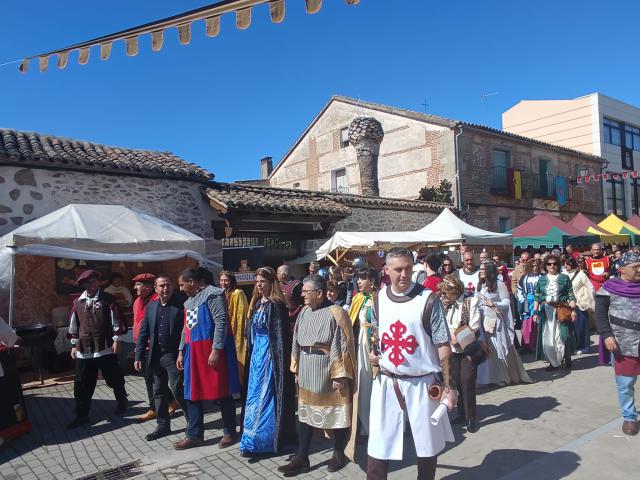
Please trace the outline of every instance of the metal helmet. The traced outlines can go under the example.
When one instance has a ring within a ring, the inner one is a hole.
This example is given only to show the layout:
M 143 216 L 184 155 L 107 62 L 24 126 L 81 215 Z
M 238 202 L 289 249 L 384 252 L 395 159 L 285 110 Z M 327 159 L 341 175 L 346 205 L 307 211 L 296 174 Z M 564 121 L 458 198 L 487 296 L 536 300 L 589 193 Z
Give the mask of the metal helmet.
M 365 267 L 366 265 L 366 261 L 364 257 L 360 256 L 353 258 L 352 265 L 355 270 L 359 270 Z

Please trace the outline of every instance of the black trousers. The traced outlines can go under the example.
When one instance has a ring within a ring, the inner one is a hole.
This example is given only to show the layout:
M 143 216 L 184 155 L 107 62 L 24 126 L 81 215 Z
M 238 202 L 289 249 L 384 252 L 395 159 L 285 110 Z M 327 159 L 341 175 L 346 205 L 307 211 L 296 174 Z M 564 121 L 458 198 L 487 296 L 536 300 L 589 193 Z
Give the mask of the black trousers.
M 312 439 L 314 429 L 315 428 L 306 423 L 298 421 L 298 449 L 296 454 L 296 458 L 307 459 L 311 441 Z M 334 437 L 334 453 L 343 453 L 348 441 L 349 435 L 349 428 L 345 429 L 331 429 Z
M 379 459 L 369 456 L 368 458 L 367 471 L 367 480 L 387 480 L 389 461 Z M 437 456 L 432 457 L 417 457 L 417 463 L 418 469 L 417 480 L 434 480 L 437 466 Z
M 469 358 L 463 354 L 453 352 L 450 358 L 450 373 L 457 387 L 459 393 L 458 404 L 458 411 L 469 421 L 476 418 L 476 390 L 477 368 Z
M 154 399 L 154 395 L 153 384 L 154 380 L 153 373 L 149 369 L 146 361 L 143 361 L 141 374 L 145 380 L 145 384 L 147 392 L 150 410 L 156 411 Z M 168 402 L 171 402 L 175 400 L 173 393 L 171 389 L 168 389 Z
M 115 354 L 108 354 L 97 358 L 81 359 L 76 359 L 75 364 L 75 372 L 74 393 L 76 408 L 76 415 L 79 417 L 87 417 L 89 414 L 92 397 L 94 393 L 97 381 L 99 369 L 101 370 L 104 378 L 108 386 L 113 389 L 115 397 L 117 401 L 125 401 L 127 396 L 125 388 L 125 382 L 124 377 L 118 362 L 118 356 Z
M 153 402 L 157 417 L 157 423 L 159 428 L 169 428 L 170 420 L 168 413 L 168 405 L 171 400 L 169 395 L 176 400 L 186 416 L 187 412 L 184 399 L 184 392 L 182 372 L 177 369 L 176 364 L 176 355 L 172 353 L 154 355 L 147 368 L 148 372 L 148 376 L 152 377 Z

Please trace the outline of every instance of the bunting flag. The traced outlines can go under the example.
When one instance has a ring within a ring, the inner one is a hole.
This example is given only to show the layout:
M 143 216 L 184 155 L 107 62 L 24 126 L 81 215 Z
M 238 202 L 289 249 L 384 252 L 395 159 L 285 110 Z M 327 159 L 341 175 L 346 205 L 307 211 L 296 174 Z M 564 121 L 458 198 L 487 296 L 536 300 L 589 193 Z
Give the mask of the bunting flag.
M 161 50 L 163 46 L 164 31 L 170 28 L 177 28 L 179 36 L 179 44 L 188 45 L 191 40 L 191 26 L 195 21 L 204 20 L 205 24 L 205 32 L 208 37 L 216 37 L 220 31 L 220 16 L 224 14 L 234 12 L 236 17 L 236 28 L 241 29 L 249 28 L 252 18 L 252 8 L 257 5 L 268 4 L 270 17 L 273 23 L 279 23 L 283 21 L 285 16 L 285 0 L 222 0 L 215 3 L 176 15 L 89 40 L 59 49 L 26 57 L 20 62 L 19 71 L 27 74 L 30 60 L 38 60 L 38 67 L 40 72 L 45 72 L 48 68 L 50 57 L 57 56 L 57 68 L 64 69 L 68 64 L 69 53 L 78 51 L 78 64 L 85 65 L 89 62 L 90 49 L 95 46 L 100 46 L 100 59 L 104 61 L 108 59 L 111 53 L 112 43 L 119 41 L 124 41 L 127 56 L 136 56 L 138 52 L 139 37 L 147 34 L 151 36 L 152 50 L 156 52 Z M 304 0 L 307 13 L 312 14 L 318 12 L 322 6 L 322 0 Z M 344 0 L 349 5 L 357 5 L 361 0 Z
M 510 167 L 507 171 L 507 178 L 509 190 L 509 197 L 518 200 L 522 199 L 522 182 L 521 171 Z
M 639 174 L 637 170 L 632 171 L 614 172 L 610 172 L 598 174 L 583 176 L 579 176 L 575 177 L 575 184 L 588 184 L 592 182 L 600 182 L 600 180 L 606 182 L 611 180 L 615 181 L 628 180 L 629 178 L 633 179 L 637 179 Z M 574 180 L 571 177 L 570 180 Z
M 567 202 L 567 178 L 563 176 L 556 176 L 556 195 L 559 206 L 564 206 Z

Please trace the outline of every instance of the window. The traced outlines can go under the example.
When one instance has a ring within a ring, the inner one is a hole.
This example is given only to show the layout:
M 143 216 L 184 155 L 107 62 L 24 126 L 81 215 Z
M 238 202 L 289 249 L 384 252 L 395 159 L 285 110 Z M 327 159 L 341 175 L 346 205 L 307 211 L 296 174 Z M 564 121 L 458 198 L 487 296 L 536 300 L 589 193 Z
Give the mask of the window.
M 298 189 L 300 188 L 300 184 L 299 182 L 295 182 L 294 184 L 293 182 L 292 188 L 294 189 Z
M 640 151 L 640 128 L 634 127 L 629 125 L 625 125 L 625 147 L 631 149 Z
M 498 232 L 503 233 L 510 229 L 510 218 L 508 217 L 499 217 L 498 222 Z
M 509 192 L 508 179 L 508 169 L 510 166 L 510 153 L 509 151 L 494 149 L 492 153 L 493 167 L 493 174 L 491 182 L 491 189 L 492 193 L 505 194 Z
M 640 183 L 637 178 L 633 178 L 631 182 L 631 187 L 632 207 L 633 213 L 640 216 Z
M 606 191 L 607 197 L 607 210 L 623 218 L 626 218 L 624 182 L 622 179 L 614 180 L 611 176 L 607 183 Z
M 344 148 L 349 146 L 349 138 L 348 127 L 345 127 L 340 130 L 340 148 Z
M 615 121 L 605 117 L 603 122 L 604 138 L 604 142 L 609 144 L 616 145 L 621 145 L 621 127 L 620 122 Z
M 346 168 L 340 168 L 342 169 L 332 170 L 332 191 L 339 193 L 348 193 L 348 187 L 346 173 Z

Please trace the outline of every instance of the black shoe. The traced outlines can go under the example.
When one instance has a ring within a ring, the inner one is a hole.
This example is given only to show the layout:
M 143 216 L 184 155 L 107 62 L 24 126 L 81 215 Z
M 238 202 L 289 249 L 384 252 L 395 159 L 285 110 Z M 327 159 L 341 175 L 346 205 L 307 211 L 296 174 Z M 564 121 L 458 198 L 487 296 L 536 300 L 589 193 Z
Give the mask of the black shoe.
M 305 473 L 309 472 L 310 468 L 310 464 L 308 459 L 304 460 L 298 459 L 296 456 L 292 461 L 285 465 L 277 468 L 277 470 L 286 476 L 296 476 Z
M 549 372 L 557 370 L 560 367 L 554 367 L 554 366 L 550 364 L 545 369 L 545 371 Z
M 170 428 L 156 428 L 154 431 L 146 435 L 145 437 L 147 441 L 153 441 L 169 435 L 171 434 L 171 432 Z
M 571 358 L 566 358 L 565 361 L 565 367 L 569 370 L 573 369 L 572 368 L 572 362 Z
M 73 421 L 68 424 L 67 423 L 66 429 L 70 429 L 68 430 L 74 429 L 82 425 L 89 423 L 89 417 L 76 417 Z
M 478 431 L 479 427 L 479 425 L 476 419 L 473 419 L 467 422 L 467 432 L 470 433 L 474 433 Z
M 117 401 L 117 407 L 115 411 L 115 415 L 120 415 L 126 413 L 128 406 L 128 401 L 126 397 L 123 399 L 121 399 Z
M 332 458 L 329 462 L 327 468 L 328 472 L 336 472 L 340 470 L 346 466 L 348 462 L 348 460 L 345 455 L 341 452 L 334 452 Z

